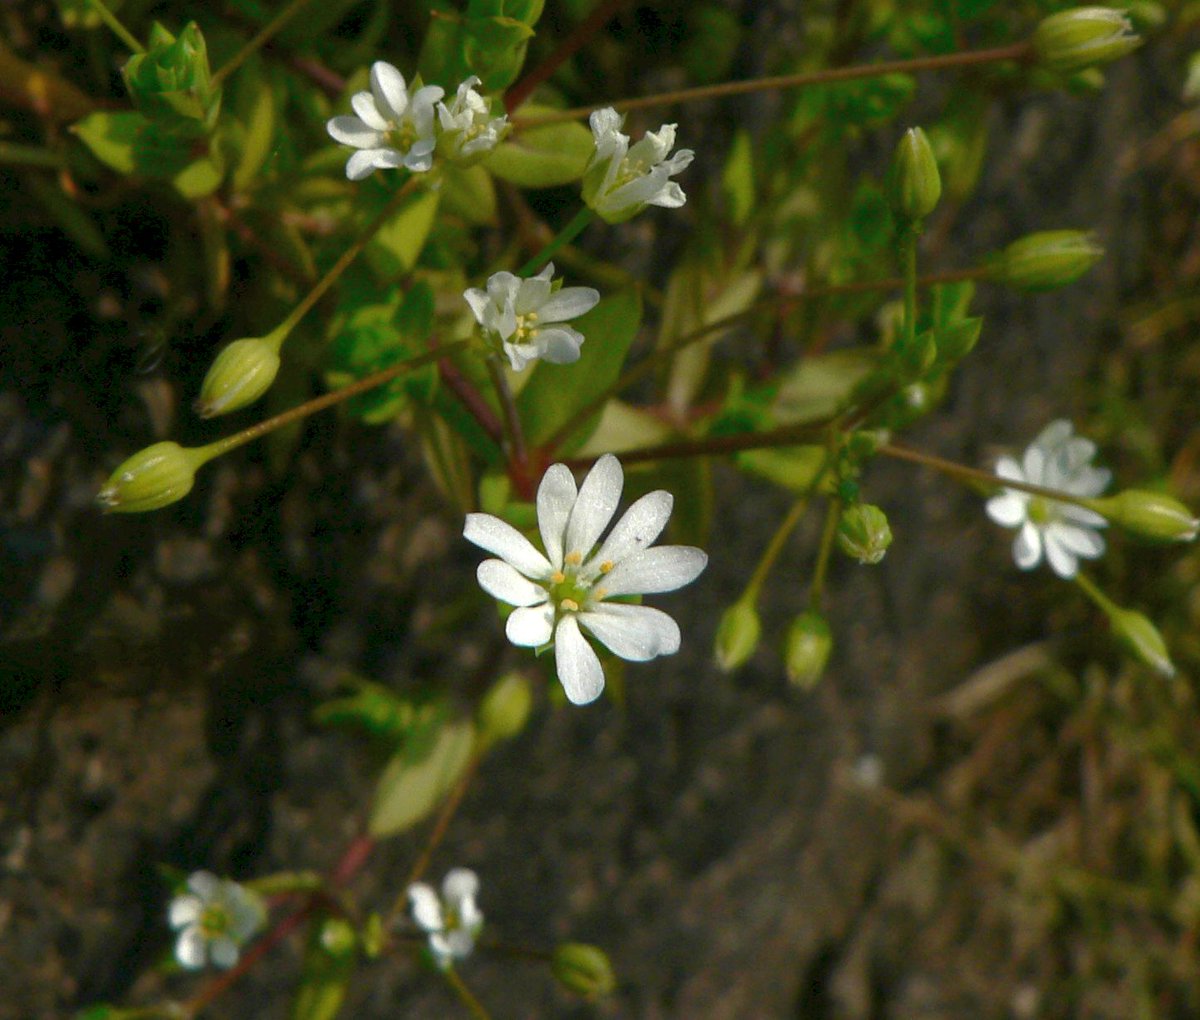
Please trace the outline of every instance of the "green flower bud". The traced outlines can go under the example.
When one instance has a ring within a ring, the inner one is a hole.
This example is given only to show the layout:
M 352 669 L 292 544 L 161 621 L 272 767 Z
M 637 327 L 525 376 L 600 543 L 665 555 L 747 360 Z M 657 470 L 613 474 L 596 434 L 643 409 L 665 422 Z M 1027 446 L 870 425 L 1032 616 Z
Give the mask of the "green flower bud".
M 349 957 L 355 952 L 357 945 L 357 936 L 354 927 L 344 919 L 338 918 L 327 918 L 321 923 L 317 937 L 321 948 L 331 956 L 342 958 Z
M 1141 613 L 1113 606 L 1108 613 L 1114 632 L 1120 641 L 1136 659 L 1167 678 L 1173 677 L 1175 670 L 1162 636 L 1152 621 Z
M 533 699 L 531 686 L 525 677 L 517 673 L 509 673 L 492 685 L 482 700 L 477 711 L 478 738 L 482 746 L 489 747 L 501 741 L 514 737 L 522 731 L 530 715 Z
M 1138 47 L 1142 40 L 1135 34 L 1129 18 L 1121 11 L 1105 7 L 1092 6 L 1068 9 L 1044 18 L 1035 30 L 1032 40 L 1036 56 L 1041 65 L 1056 72 L 1071 72 L 1120 59 Z
M 896 349 L 903 367 L 909 378 L 920 379 L 937 359 L 938 351 L 937 344 L 933 331 L 927 330 L 914 336 L 911 343 L 904 342 L 903 338 L 897 342 Z
M 745 663 L 754 652 L 759 642 L 761 627 L 759 615 L 752 600 L 742 598 L 726 609 L 719 624 L 716 636 L 715 647 L 716 658 L 720 669 L 727 672 L 733 671 Z
M 1200 531 L 1200 522 L 1183 503 L 1165 494 L 1151 491 L 1131 489 L 1122 491 L 1112 496 L 1087 501 L 1087 506 L 1128 531 L 1143 537 L 1165 541 L 1194 541 Z
M 203 382 L 200 395 L 195 404 L 195 411 L 203 418 L 210 418 L 243 408 L 259 399 L 272 386 L 280 365 L 278 346 L 263 338 L 254 337 L 237 340 L 226 346 L 216 357 Z
M 161 120 L 182 118 L 211 126 L 218 112 L 220 93 L 210 88 L 210 72 L 204 38 L 195 22 L 186 25 L 177 38 L 157 22 L 151 30 L 147 51 L 131 58 L 124 67 L 123 74 L 128 91 L 138 108 L 149 117 Z
M 1056 230 L 1030 234 L 1013 242 L 989 260 L 988 275 L 993 281 L 1027 291 L 1039 291 L 1052 289 L 1072 283 L 1089 270 L 1104 255 L 1104 250 L 1090 233 L 1076 230 Z
M 200 450 L 186 449 L 171 441 L 164 441 L 143 449 L 126 460 L 113 473 L 97 495 L 97 501 L 106 512 L 140 512 L 158 509 L 178 501 L 190 491 L 194 483 L 195 472 L 207 459 Z
M 556 947 L 553 954 L 551 965 L 555 977 L 564 988 L 587 999 L 595 999 L 609 994 L 616 988 L 616 979 L 607 955 L 597 946 L 579 943 L 563 943 Z
M 894 213 L 901 220 L 913 222 L 925 219 L 935 209 L 941 194 L 941 180 L 933 150 L 923 130 L 917 126 L 906 131 L 896 149 L 888 180 L 888 196 Z
M 832 636 L 827 621 L 818 613 L 811 610 L 801 614 L 792 622 L 785 640 L 785 663 L 789 681 L 802 690 L 810 690 L 823 674 L 832 650 Z
M 886 515 L 879 507 L 871 504 L 857 503 L 847 508 L 840 517 L 837 534 L 837 543 L 842 552 L 862 564 L 875 564 L 881 561 L 893 538 Z

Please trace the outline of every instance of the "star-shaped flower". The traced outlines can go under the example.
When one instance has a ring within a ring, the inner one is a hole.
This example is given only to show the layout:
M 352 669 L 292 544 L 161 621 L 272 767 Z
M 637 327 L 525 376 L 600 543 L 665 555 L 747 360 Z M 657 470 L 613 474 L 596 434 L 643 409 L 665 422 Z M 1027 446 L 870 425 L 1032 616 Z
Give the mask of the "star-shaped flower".
M 175 950 L 176 959 L 185 968 L 200 969 L 209 961 L 221 968 L 231 968 L 238 960 L 241 946 L 261 928 L 266 919 L 266 909 L 260 897 L 236 882 L 220 879 L 206 870 L 192 873 L 187 882 L 188 891 L 173 898 L 169 908 L 169 921 L 172 928 L 179 929 Z
M 549 467 L 537 492 L 537 515 L 545 555 L 508 523 L 489 514 L 469 513 L 463 533 L 468 540 L 501 558 L 485 560 L 476 570 L 480 585 L 488 594 L 515 607 L 508 619 L 505 632 L 513 645 L 542 648 L 553 640 L 558 677 L 570 702 L 588 704 L 602 692 L 606 680 L 598 655 L 580 631 L 582 627 L 620 658 L 639 662 L 679 651 L 680 631 L 674 620 L 661 610 L 614 600 L 622 596 L 672 591 L 693 581 L 707 565 L 707 555 L 696 547 L 651 545 L 667 524 L 674 498 L 667 491 L 653 491 L 636 501 L 595 549 L 617 508 L 623 485 L 623 471 L 615 455 L 601 456 L 577 490 L 571 471 L 562 463 Z
M 664 124 L 657 133 L 649 132 L 630 148 L 629 137 L 621 132 L 623 117 L 610 107 L 592 112 L 590 122 L 596 147 L 584 174 L 582 193 L 584 202 L 609 223 L 618 223 L 630 219 L 649 205 L 677 208 L 685 204 L 686 196 L 678 184 L 668 179 L 686 168 L 694 158 L 693 151 L 684 149 L 667 158 L 675 142 L 676 124 Z
M 578 360 L 584 335 L 564 322 L 590 311 L 600 300 L 599 292 L 589 287 L 565 287 L 555 290 L 552 281 L 554 265 L 550 263 L 536 276 L 524 279 L 505 271 L 492 274 L 487 283 L 487 289 L 471 288 L 463 293 L 483 331 L 498 339 L 514 370 L 519 371 L 538 357 L 555 364 L 567 364 Z
M 1077 574 L 1079 558 L 1097 558 L 1104 552 L 1105 542 L 1097 530 L 1108 525 L 1104 517 L 1087 508 L 1012 489 L 1006 489 L 986 503 L 987 514 L 1001 526 L 1020 529 L 1013 545 L 1014 562 L 1023 570 L 1033 569 L 1045 557 L 1052 570 L 1062 578 L 1069 579 Z M 1088 498 L 1098 496 L 1110 483 L 1111 473 L 1106 469 L 1093 467 L 1091 462 L 1096 450 L 1095 444 L 1085 438 L 1073 436 L 1073 425 L 1067 420 L 1056 420 L 1046 427 L 1026 450 L 1020 462 L 1008 456 L 999 459 L 995 470 L 1000 477 L 1057 490 L 1071 495 Z
M 350 101 L 356 116 L 337 116 L 327 122 L 327 131 L 337 141 L 358 149 L 347 162 L 346 175 L 351 180 L 363 180 L 376 169 L 395 169 L 403 166 L 414 172 L 425 172 L 431 168 L 435 143 L 435 104 L 445 95 L 441 86 L 423 86 L 410 91 L 402 74 L 390 64 L 380 61 L 373 64 L 370 73 L 370 91 L 357 92 Z
M 428 936 L 429 949 L 438 967 L 446 969 L 456 960 L 466 958 L 472 952 L 476 938 L 485 920 L 476 902 L 479 886 L 478 876 L 470 869 L 456 868 L 448 872 L 443 881 L 440 898 L 432 886 L 420 882 L 411 884 L 407 892 L 413 920 Z
M 445 148 L 447 157 L 458 162 L 470 163 L 490 152 L 509 130 L 507 115 L 491 118 L 489 102 L 473 89 L 481 80 L 476 76 L 471 76 L 459 85 L 455 99 L 449 106 L 440 101 L 436 107 L 441 129 L 439 144 Z

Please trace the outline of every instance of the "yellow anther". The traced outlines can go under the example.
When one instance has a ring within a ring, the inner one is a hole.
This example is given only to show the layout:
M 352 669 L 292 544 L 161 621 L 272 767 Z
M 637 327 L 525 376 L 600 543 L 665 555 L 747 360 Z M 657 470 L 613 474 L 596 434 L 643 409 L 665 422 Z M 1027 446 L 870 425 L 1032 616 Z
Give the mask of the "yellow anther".
M 579 565 L 582 561 L 582 554 L 576 550 L 567 554 L 564 559 L 565 563 L 569 565 Z
M 560 607 L 563 611 L 572 612 L 579 612 L 579 605 L 574 600 L 567 598 L 569 599 L 563 599 L 560 603 Z
M 551 584 L 562 584 L 566 579 L 565 574 L 561 571 L 555 571 L 550 578 Z
M 597 601 L 604 599 L 606 597 L 607 593 L 606 589 L 600 588 L 596 588 L 592 594 L 594 599 Z
M 599 569 L 602 574 L 606 574 L 612 570 L 614 566 L 613 562 L 609 560 L 601 562 Z

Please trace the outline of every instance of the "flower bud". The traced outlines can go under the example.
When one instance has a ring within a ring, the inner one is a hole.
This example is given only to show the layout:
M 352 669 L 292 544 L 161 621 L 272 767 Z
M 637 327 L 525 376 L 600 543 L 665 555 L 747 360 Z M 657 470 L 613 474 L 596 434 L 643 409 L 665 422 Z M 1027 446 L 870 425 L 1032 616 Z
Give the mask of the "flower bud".
M 896 216 L 901 220 L 913 222 L 925 219 L 936 206 L 941 194 L 941 180 L 933 150 L 923 130 L 918 127 L 907 130 L 895 152 L 888 180 L 889 201 Z
M 759 642 L 761 627 L 759 615 L 752 600 L 743 597 L 727 608 L 722 617 L 717 630 L 715 645 L 716 658 L 720 669 L 727 672 L 733 671 L 745 663 L 754 652 Z
M 1183 503 L 1165 494 L 1151 491 L 1131 489 L 1122 491 L 1110 497 L 1093 499 L 1087 502 L 1088 507 L 1103 515 L 1111 522 L 1138 536 L 1165 541 L 1194 541 L 1200 531 L 1200 522 Z
M 1149 618 L 1138 612 L 1114 606 L 1107 611 L 1114 631 L 1120 641 L 1136 659 L 1167 678 L 1174 676 L 1175 669 L 1161 634 Z
M 1122 11 L 1104 7 L 1092 6 L 1065 10 L 1044 18 L 1035 30 L 1032 41 L 1036 57 L 1042 66 L 1057 72 L 1072 72 L 1117 60 L 1136 49 L 1143 41 L 1133 31 L 1131 22 Z
M 200 417 L 209 418 L 241 409 L 259 399 L 273 383 L 280 366 L 278 347 L 264 338 L 254 337 L 236 340 L 225 347 L 217 356 L 205 377 L 195 408 Z
M 862 564 L 875 564 L 881 561 L 893 538 L 886 515 L 879 507 L 871 504 L 857 503 L 847 508 L 842 514 L 838 523 L 837 542 L 842 552 Z
M 1056 230 L 1033 233 L 1015 241 L 991 258 L 988 266 L 989 278 L 996 282 L 1027 291 L 1039 291 L 1052 289 L 1070 284 L 1087 272 L 1104 255 L 1104 250 L 1090 233 L 1076 230 Z
M 191 21 L 176 37 L 157 22 L 151 30 L 146 51 L 132 56 L 123 69 L 123 75 L 132 99 L 141 111 L 153 119 L 170 121 L 180 118 L 212 126 L 219 109 L 220 92 L 211 87 L 209 66 L 204 37 L 196 24 Z
M 832 650 L 832 637 L 828 624 L 818 612 L 810 610 L 800 614 L 792 623 L 785 639 L 785 663 L 789 681 L 802 690 L 808 691 L 817 683 L 824 671 Z
M 551 965 L 555 978 L 568 990 L 587 999 L 594 999 L 612 993 L 617 983 L 609 960 L 604 951 L 593 945 L 577 943 L 563 943 L 556 947 L 553 954 Z
M 493 684 L 482 700 L 477 711 L 478 738 L 482 747 L 489 747 L 503 740 L 510 739 L 522 731 L 530 715 L 532 704 L 532 691 L 528 680 L 519 673 L 509 673 Z
M 175 502 L 187 494 L 193 486 L 195 472 L 205 459 L 199 450 L 186 449 L 171 441 L 164 441 L 146 448 L 131 456 L 116 469 L 97 495 L 97 501 L 106 512 L 140 512 L 158 509 Z

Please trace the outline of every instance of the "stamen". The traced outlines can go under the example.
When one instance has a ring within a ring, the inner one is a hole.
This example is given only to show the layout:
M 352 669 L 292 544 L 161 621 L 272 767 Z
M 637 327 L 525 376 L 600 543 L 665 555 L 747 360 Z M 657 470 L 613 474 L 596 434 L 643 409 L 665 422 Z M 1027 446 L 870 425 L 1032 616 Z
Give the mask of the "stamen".
M 606 560 L 601 563 L 599 567 L 601 574 L 606 574 L 614 568 L 615 564 L 611 560 Z
M 576 566 L 582 562 L 582 552 L 574 551 L 565 556 L 564 561 L 566 564 Z
M 552 584 L 562 584 L 566 579 L 565 574 L 561 571 L 555 571 L 551 576 L 550 580 Z
M 570 612 L 579 612 L 579 605 L 572 599 L 567 598 L 561 600 L 560 607 L 563 611 Z
M 606 589 L 598 588 L 593 591 L 592 596 L 594 600 L 598 601 L 602 600 L 606 597 L 607 593 Z

